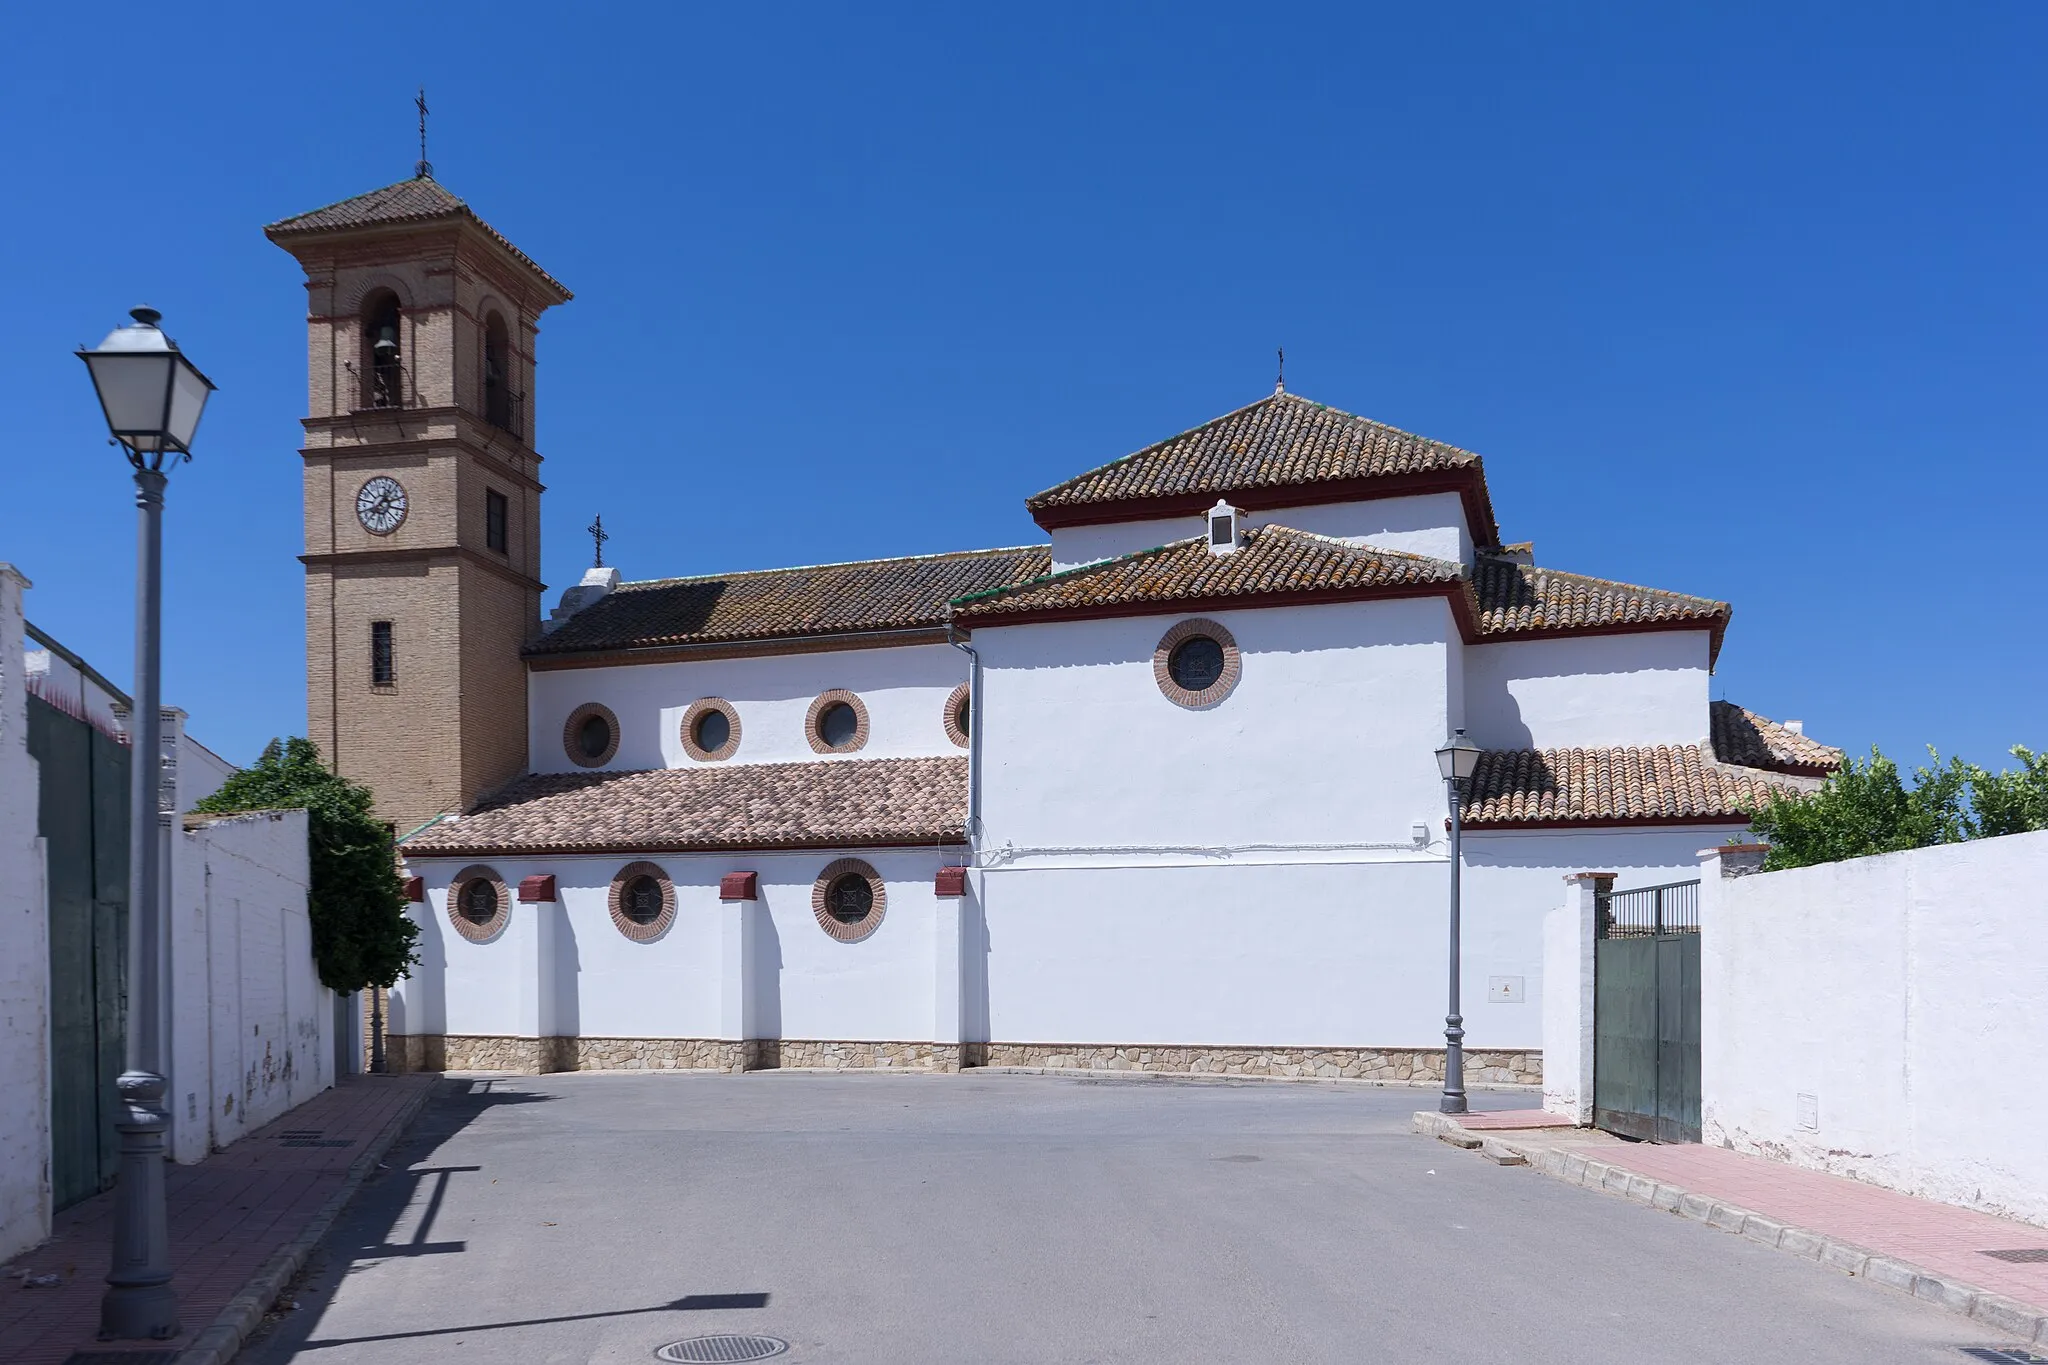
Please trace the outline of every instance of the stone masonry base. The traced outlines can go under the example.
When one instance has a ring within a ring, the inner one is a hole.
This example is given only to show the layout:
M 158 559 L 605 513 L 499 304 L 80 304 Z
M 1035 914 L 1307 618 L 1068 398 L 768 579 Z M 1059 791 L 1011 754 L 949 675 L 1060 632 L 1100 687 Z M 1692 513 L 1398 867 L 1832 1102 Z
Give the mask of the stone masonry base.
M 1297 1078 L 1345 1079 L 1416 1085 L 1441 1084 L 1443 1067 L 1442 1049 L 1282 1048 L 1223 1046 L 888 1042 L 821 1040 L 729 1040 L 670 1038 L 519 1037 L 464 1035 L 390 1035 L 386 1050 L 391 1071 L 503 1071 L 528 1074 L 596 1069 L 749 1071 L 775 1069 L 892 1070 L 950 1072 L 981 1066 Z M 1465 1074 L 1468 1084 L 1541 1084 L 1541 1052 L 1531 1051 L 1468 1051 Z

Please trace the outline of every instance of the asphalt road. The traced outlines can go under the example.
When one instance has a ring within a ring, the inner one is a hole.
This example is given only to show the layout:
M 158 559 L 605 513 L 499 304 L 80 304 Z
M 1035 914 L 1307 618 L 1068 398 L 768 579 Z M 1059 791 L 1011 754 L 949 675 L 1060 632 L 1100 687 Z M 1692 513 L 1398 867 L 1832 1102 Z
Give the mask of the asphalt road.
M 241 1357 L 251 1365 L 648 1362 L 662 1343 L 711 1332 L 759 1332 L 789 1341 L 785 1362 L 1237 1362 L 1822 1363 L 1969 1362 L 1960 1349 L 1998 1339 L 1958 1316 L 1699 1224 L 1482 1160 L 1407 1131 L 1429 1092 L 1318 1085 L 1069 1079 L 1023 1075 L 573 1074 L 468 1082 L 451 1079 L 327 1239 L 288 1312 Z M 1486 1108 L 1527 1104 L 1523 1096 L 1476 1096 Z

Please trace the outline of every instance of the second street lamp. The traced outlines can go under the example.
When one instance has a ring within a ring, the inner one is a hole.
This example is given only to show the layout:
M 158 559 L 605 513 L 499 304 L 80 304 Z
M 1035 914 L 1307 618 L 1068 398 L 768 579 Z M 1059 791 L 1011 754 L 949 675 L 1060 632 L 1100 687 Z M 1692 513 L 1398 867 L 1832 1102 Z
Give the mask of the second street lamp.
M 1481 751 L 1458 727 L 1447 744 L 1435 752 L 1446 785 L 1449 811 L 1449 976 L 1448 1009 L 1445 1022 L 1446 1051 L 1444 1088 L 1439 1111 L 1454 1114 L 1468 1112 L 1463 1073 L 1463 1031 L 1460 998 L 1461 954 L 1461 876 L 1462 786 L 1475 774 Z
M 115 329 L 96 349 L 82 350 L 113 439 L 124 448 L 133 469 L 139 518 L 134 706 L 131 718 L 131 774 L 127 1032 L 123 1072 L 117 1081 L 121 1146 L 109 1288 L 102 1298 L 102 1339 L 167 1339 L 180 1331 L 177 1295 L 170 1282 L 164 1156 L 166 1128 L 161 962 L 160 719 L 161 523 L 166 460 L 190 459 L 189 446 L 213 385 L 158 328 L 160 313 L 136 307 L 133 324 Z

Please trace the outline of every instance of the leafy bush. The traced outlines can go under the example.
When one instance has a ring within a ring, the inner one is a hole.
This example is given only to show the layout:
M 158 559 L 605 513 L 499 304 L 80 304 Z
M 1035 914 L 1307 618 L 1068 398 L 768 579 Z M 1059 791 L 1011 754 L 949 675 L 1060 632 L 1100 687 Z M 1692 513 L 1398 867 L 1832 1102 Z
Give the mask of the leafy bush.
M 2048 829 L 2048 758 L 2017 745 L 2011 752 L 2021 766 L 1995 774 L 1955 757 L 1944 764 L 1930 747 L 1931 765 L 1915 768 L 1913 786 L 1906 786 L 1897 764 L 1874 748 L 1868 760 L 1850 759 L 1817 793 L 1776 794 L 1751 813 L 1753 830 L 1772 844 L 1764 866 L 1775 870 L 1992 836 Z
M 218 791 L 195 807 L 199 812 L 224 813 L 263 809 L 304 809 L 308 812 L 310 873 L 309 912 L 313 950 L 322 983 L 341 993 L 393 985 L 417 959 L 414 948 L 420 930 L 405 913 L 406 904 L 387 829 L 373 817 L 371 791 L 328 770 L 311 740 L 295 737 L 269 742 L 256 764 L 233 775 Z

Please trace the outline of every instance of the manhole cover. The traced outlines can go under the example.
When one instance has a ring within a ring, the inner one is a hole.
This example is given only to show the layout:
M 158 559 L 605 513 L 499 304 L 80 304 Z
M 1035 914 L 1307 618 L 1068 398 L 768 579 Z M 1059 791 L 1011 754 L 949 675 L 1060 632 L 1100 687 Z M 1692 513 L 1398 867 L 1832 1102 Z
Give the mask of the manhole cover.
M 2020 1249 L 1997 1249 L 1980 1251 L 1980 1254 L 2013 1263 L 2048 1263 L 2048 1248 L 2022 1248 Z
M 713 1334 L 673 1342 L 658 1349 L 654 1354 L 658 1360 L 686 1365 L 713 1365 L 720 1362 L 747 1362 L 765 1360 L 781 1354 L 787 1350 L 787 1343 L 775 1338 L 755 1335 Z

